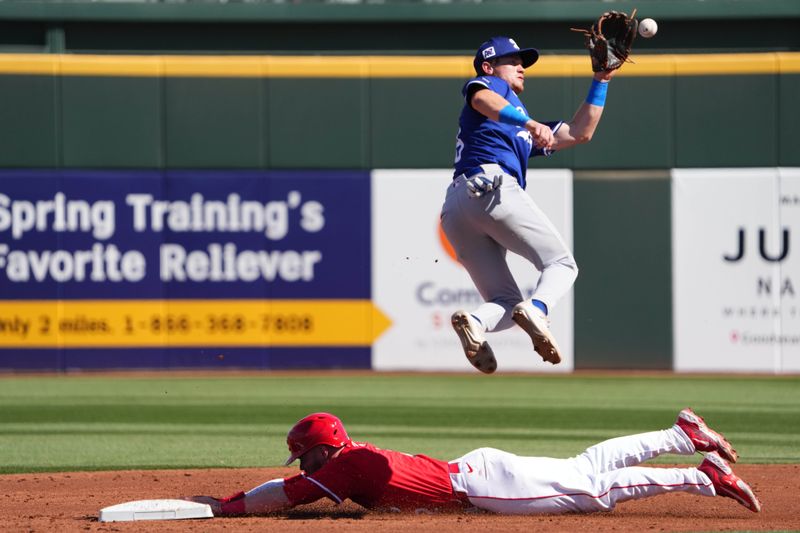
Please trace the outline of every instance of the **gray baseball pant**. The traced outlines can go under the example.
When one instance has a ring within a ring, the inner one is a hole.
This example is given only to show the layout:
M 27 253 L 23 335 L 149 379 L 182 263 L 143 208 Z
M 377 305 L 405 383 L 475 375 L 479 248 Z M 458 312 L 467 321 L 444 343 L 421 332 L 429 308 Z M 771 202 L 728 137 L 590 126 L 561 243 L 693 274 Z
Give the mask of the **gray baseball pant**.
M 479 198 L 473 198 L 468 195 L 465 176 L 456 177 L 448 188 L 441 215 L 442 227 L 460 262 L 468 272 L 485 303 L 472 312 L 483 324 L 487 331 L 500 331 L 515 325 L 511 318 L 513 307 L 524 299 L 506 261 L 507 250 L 515 253 L 530 261 L 541 274 L 532 297 L 541 301 L 551 310 L 562 296 L 571 288 L 578 274 L 578 269 L 573 256 L 563 239 L 552 223 L 512 176 L 505 173 L 501 187 Z M 482 165 L 488 173 L 497 171 L 498 165 Z

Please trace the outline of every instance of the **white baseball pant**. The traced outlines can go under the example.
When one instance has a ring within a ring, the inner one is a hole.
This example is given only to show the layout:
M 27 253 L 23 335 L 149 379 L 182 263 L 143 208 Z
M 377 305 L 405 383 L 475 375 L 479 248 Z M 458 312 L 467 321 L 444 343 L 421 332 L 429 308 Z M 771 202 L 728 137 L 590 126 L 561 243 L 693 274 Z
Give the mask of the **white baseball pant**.
M 712 483 L 706 475 L 695 468 L 665 468 L 641 467 L 635 466 L 664 453 L 687 455 L 695 454 L 694 445 L 680 428 L 674 426 L 670 429 L 610 439 L 589 448 L 578 456 L 568 459 L 523 457 L 492 448 L 477 449 L 451 463 L 451 481 L 456 492 L 467 497 L 472 504 L 479 508 L 503 514 L 553 514 L 569 512 L 611 511 L 618 502 L 678 491 L 710 496 L 717 495 Z
M 511 318 L 513 307 L 524 299 L 509 269 L 506 259 L 506 252 L 511 251 L 530 261 L 541 274 L 532 298 L 540 300 L 552 309 L 558 301 L 572 286 L 578 274 L 578 269 L 572 254 L 553 224 L 511 175 L 504 174 L 501 187 L 479 198 L 472 198 L 468 194 L 464 175 L 457 177 L 448 188 L 441 215 L 442 228 L 457 254 L 459 262 L 465 267 L 485 302 L 471 313 L 483 323 L 487 331 L 499 331 L 515 325 Z M 481 165 L 489 176 L 503 171 L 498 165 Z

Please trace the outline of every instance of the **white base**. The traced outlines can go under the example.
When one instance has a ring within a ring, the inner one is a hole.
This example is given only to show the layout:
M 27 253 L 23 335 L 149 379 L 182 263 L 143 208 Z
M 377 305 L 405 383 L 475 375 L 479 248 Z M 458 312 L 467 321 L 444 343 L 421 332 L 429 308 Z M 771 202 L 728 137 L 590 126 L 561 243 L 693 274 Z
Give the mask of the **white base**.
M 140 500 L 123 503 L 101 509 L 99 516 L 99 522 L 137 521 L 146 520 L 168 520 L 183 519 L 212 518 L 213 514 L 209 505 L 176 499 L 162 499 L 158 500 Z

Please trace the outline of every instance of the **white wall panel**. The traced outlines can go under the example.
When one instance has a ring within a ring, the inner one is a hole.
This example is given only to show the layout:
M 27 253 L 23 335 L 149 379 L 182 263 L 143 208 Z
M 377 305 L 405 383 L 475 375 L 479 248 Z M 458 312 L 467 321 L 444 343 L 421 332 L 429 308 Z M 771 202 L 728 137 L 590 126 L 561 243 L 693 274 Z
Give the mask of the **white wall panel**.
M 800 367 L 800 320 L 797 292 L 800 287 L 800 171 L 796 169 L 676 169 L 672 171 L 673 249 L 673 304 L 675 355 L 675 369 L 681 371 L 741 371 L 772 372 L 797 371 Z
M 451 170 L 435 169 L 431 170 L 375 170 L 372 174 L 372 200 L 373 302 L 392 320 L 392 325 L 375 343 L 373 349 L 373 368 L 380 370 L 439 370 L 476 372 L 465 359 L 459 340 L 450 325 L 450 315 L 458 308 L 474 309 L 482 302 L 468 275 L 461 265 L 448 255 L 440 237 L 439 214 L 452 174 Z M 562 363 L 555 366 L 543 362 L 534 351 L 527 335 L 519 328 L 487 334 L 498 360 L 498 371 L 571 371 L 573 367 L 573 297 L 571 291 L 552 312 L 553 330 L 565 355 Z M 572 173 L 567 170 L 538 170 L 529 182 L 528 192 L 548 215 L 570 245 L 572 241 Z M 510 253 L 508 261 L 524 295 L 532 293 L 539 276 L 532 264 Z

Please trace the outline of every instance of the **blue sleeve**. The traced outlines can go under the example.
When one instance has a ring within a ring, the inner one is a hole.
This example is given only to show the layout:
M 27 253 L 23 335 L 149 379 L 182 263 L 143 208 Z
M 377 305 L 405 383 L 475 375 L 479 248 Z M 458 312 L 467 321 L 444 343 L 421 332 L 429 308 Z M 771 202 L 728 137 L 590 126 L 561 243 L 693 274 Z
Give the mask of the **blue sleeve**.
M 531 151 L 530 157 L 544 156 L 548 156 L 552 155 L 556 151 L 552 150 L 548 150 L 540 148 L 537 148 L 534 146 Z M 563 123 L 563 121 L 551 121 L 542 123 L 546 125 L 552 130 L 554 134 L 556 133 Z
M 504 80 L 493 76 L 481 76 L 470 79 L 466 82 L 462 89 L 462 94 L 466 100 L 468 93 L 469 87 L 474 84 L 482 85 L 506 98 L 510 88 Z

